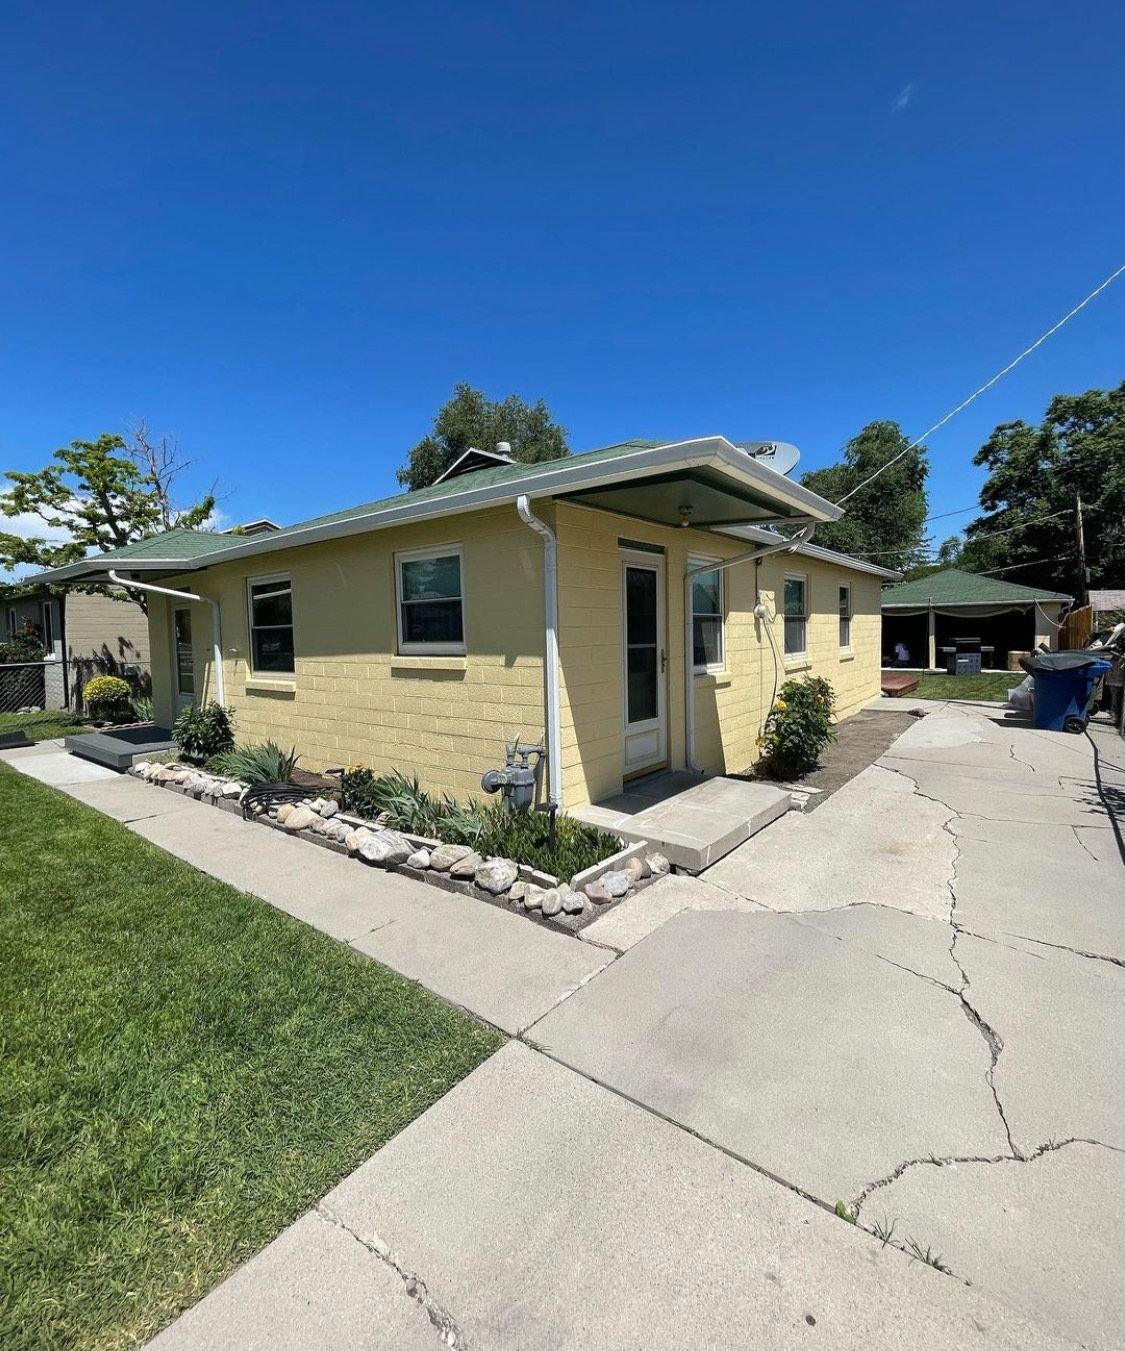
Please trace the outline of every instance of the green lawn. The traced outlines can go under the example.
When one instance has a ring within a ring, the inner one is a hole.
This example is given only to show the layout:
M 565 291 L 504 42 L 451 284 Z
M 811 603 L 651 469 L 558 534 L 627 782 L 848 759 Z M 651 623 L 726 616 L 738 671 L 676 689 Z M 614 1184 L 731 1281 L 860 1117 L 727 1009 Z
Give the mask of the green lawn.
M 137 1346 L 256 1250 L 497 1048 L 503 1038 L 399 977 L 306 926 L 196 871 L 92 810 L 0 764 L 0 1030 L 4 1067 L 0 1088 L 0 1343 L 6 1350 Z
M 953 676 L 943 673 L 922 673 L 919 688 L 906 697 L 939 700 L 955 699 L 1006 702 L 1008 691 L 1023 680 L 1024 672 L 1014 673 L 984 674 L 972 676 Z
M 80 731 L 84 725 L 76 715 L 65 710 L 46 710 L 36 714 L 0 713 L 0 733 L 23 729 L 29 738 L 34 741 L 59 737 L 74 734 Z

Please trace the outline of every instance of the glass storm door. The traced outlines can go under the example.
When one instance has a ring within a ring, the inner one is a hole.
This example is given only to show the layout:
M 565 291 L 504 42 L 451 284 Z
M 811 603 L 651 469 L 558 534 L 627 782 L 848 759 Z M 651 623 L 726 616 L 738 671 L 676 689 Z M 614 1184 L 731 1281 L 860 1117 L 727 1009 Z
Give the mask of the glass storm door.
M 195 692 L 191 613 L 190 608 L 176 608 L 173 612 L 173 691 L 175 708 L 178 713 L 194 702 Z
M 624 740 L 624 775 L 628 777 L 663 766 L 667 761 L 667 741 L 664 670 L 666 663 L 664 597 L 664 559 L 658 555 L 623 555 L 622 566 L 623 592 Z

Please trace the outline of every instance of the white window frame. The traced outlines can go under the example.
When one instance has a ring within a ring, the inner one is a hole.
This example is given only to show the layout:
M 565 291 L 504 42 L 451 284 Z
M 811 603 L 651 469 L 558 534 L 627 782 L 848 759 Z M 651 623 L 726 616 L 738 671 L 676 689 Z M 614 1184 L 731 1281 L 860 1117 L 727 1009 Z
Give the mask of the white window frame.
M 850 583 L 838 583 L 837 590 L 837 603 L 839 644 L 841 651 L 848 652 L 852 651 L 852 622 L 853 618 L 852 599 L 852 588 Z M 840 604 L 846 592 L 846 611 Z M 845 624 L 846 626 L 846 641 L 845 638 Z
M 248 635 L 247 666 L 252 676 L 261 679 L 285 680 L 295 677 L 296 655 L 295 632 L 295 615 L 292 608 L 293 588 L 291 575 L 287 573 L 279 573 L 246 577 L 246 592 Z M 293 670 L 258 670 L 255 665 L 255 656 L 254 633 L 255 629 L 285 628 L 290 628 L 294 639 Z M 252 587 L 283 582 L 291 595 L 291 621 L 289 625 L 255 625 Z
M 719 629 L 719 658 L 717 662 L 702 664 L 694 664 L 694 585 L 692 591 L 692 622 L 693 672 L 697 676 L 722 672 L 726 670 L 726 607 L 725 580 L 726 570 L 721 568 L 722 559 L 701 556 L 689 556 L 688 561 L 689 572 L 701 567 L 709 568 L 713 565 L 718 577 Z
M 55 618 L 52 600 L 42 600 L 39 605 L 40 611 L 39 622 L 41 642 L 45 650 L 47 659 L 52 661 L 55 657 Z
M 782 632 L 782 647 L 784 661 L 795 662 L 807 659 L 808 655 L 809 605 L 809 583 L 807 574 L 793 572 L 784 574 L 781 600 Z M 785 650 L 785 625 L 787 620 L 798 616 L 787 616 L 785 608 L 785 584 L 790 581 L 800 582 L 802 586 L 802 602 L 803 644 L 799 651 L 790 652 Z
M 395 610 L 398 654 L 406 656 L 454 656 L 465 655 L 467 650 L 467 622 L 465 598 L 465 570 L 462 544 L 457 543 L 394 553 Z M 457 558 L 459 567 L 462 640 L 458 642 L 439 641 L 435 642 L 406 641 L 403 632 L 402 617 L 403 603 L 402 564 L 434 558 L 453 557 Z
M 7 607 L 7 634 L 9 639 L 15 639 L 18 631 L 17 616 L 17 612 L 14 606 Z

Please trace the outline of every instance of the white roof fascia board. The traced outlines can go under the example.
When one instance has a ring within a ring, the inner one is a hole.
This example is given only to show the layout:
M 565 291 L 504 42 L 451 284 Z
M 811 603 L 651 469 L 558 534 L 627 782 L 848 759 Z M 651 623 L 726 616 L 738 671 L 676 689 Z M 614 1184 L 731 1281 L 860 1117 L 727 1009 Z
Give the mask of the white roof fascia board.
M 191 572 L 263 553 L 273 553 L 310 544 L 509 503 L 526 494 L 531 500 L 610 486 L 649 474 L 675 468 L 717 468 L 743 484 L 818 522 L 837 519 L 843 511 L 819 496 L 762 465 L 722 437 L 709 437 L 633 451 L 594 463 L 583 463 L 583 457 L 561 462 L 558 467 L 501 483 L 466 487 L 438 497 L 411 502 L 409 493 L 394 505 L 382 507 L 363 514 L 247 538 L 247 542 L 194 558 L 125 558 L 108 565 L 123 571 Z M 53 581 L 90 574 L 91 559 L 38 575 L 37 580 Z

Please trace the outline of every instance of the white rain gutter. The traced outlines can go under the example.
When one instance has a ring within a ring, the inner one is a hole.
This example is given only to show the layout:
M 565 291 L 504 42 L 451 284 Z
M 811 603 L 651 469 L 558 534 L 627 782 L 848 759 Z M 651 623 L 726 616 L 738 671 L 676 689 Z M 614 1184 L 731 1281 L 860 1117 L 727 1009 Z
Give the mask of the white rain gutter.
M 557 539 L 553 530 L 532 513 L 527 495 L 520 495 L 516 502 L 517 511 L 522 521 L 538 534 L 544 541 L 545 659 L 546 665 L 546 737 L 548 764 L 548 791 L 550 804 L 558 809 L 562 807 L 561 710 L 559 680 Z
M 686 768 L 691 772 L 704 773 L 703 768 L 695 760 L 695 709 L 692 592 L 692 582 L 696 576 L 717 571 L 724 572 L 740 564 L 759 560 L 780 552 L 795 552 L 812 538 L 816 528 L 815 522 L 806 526 L 795 535 L 782 542 L 757 548 L 728 559 L 699 565 L 686 571 L 684 577 L 685 749 Z
M 111 569 L 107 572 L 110 580 L 116 584 L 126 588 L 194 602 L 204 602 L 212 607 L 215 686 L 216 701 L 221 704 L 225 703 L 225 687 L 223 670 L 220 609 L 219 602 L 213 598 L 189 592 L 177 590 L 121 577 L 116 571 Z

